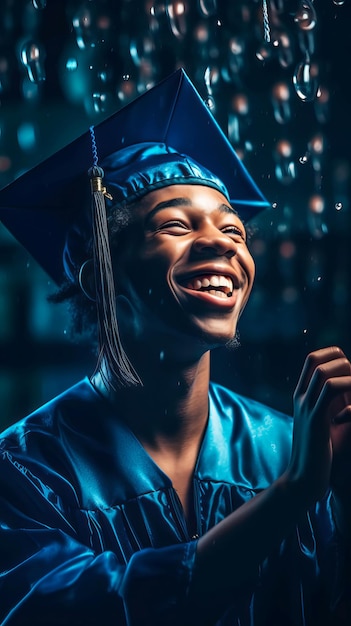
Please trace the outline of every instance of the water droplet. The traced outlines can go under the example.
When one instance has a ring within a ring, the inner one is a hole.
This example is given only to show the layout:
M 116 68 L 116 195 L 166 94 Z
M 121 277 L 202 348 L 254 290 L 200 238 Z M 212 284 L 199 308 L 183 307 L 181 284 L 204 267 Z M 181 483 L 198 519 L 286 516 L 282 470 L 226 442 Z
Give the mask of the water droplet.
M 302 156 L 299 158 L 299 162 L 302 164 L 306 164 L 308 161 L 309 156 L 307 152 L 306 154 Z
M 124 74 L 122 77 L 122 78 L 124 81 L 128 81 L 130 79 L 130 75 L 128 74 Z
M 336 204 L 335 202 L 335 208 L 338 212 L 339 211 L 343 208 L 343 204 L 341 202 L 337 202 Z
M 292 113 L 291 109 L 290 100 L 290 92 L 289 88 L 287 84 L 282 82 L 274 84 L 272 91 L 272 101 L 274 116 L 277 122 L 281 124 L 287 123 L 291 118 Z
M 277 202 L 273 202 L 272 204 L 272 208 L 275 209 L 277 209 L 278 205 L 278 203 Z
M 273 47 L 268 43 L 263 43 L 256 52 L 256 56 L 258 60 L 263 62 L 270 59 L 272 57 L 273 51 Z
M 315 27 L 317 19 L 316 12 L 311 1 L 309 0 L 302 0 L 300 3 L 296 13 L 295 12 L 294 20 L 298 25 L 301 30 L 307 31 L 311 30 Z
M 108 83 L 109 77 L 109 75 L 107 71 L 103 70 L 99 70 L 97 73 L 97 77 L 99 81 L 103 84 L 104 84 Z
M 69 71 L 73 71 L 77 70 L 78 66 L 78 62 L 76 58 L 68 58 L 66 64 L 66 69 Z
M 43 9 L 45 8 L 47 3 L 46 0 L 32 0 L 34 8 L 37 9 Z
M 317 280 L 319 283 L 322 279 L 322 277 L 320 276 L 319 277 L 318 275 Z
M 220 76 L 220 75 L 219 71 L 217 67 L 212 67 L 208 66 L 205 70 L 204 75 L 204 80 L 207 90 L 207 91 L 210 96 L 213 92 L 213 87 L 215 87 L 219 80 Z
M 316 96 L 318 87 L 317 80 L 317 75 L 316 67 L 309 62 L 309 60 L 305 60 L 297 65 L 293 77 L 293 82 L 295 90 L 297 94 L 302 101 L 309 102 L 314 100 Z
M 211 112 L 214 112 L 215 110 L 215 102 L 213 97 L 212 96 L 208 96 L 205 100 L 205 103 L 207 107 L 208 107 Z
M 64 328 L 63 334 L 66 335 L 67 334 L 67 330 L 65 329 Z
M 176 38 L 181 39 L 186 34 L 188 25 L 188 20 L 186 19 L 187 7 L 184 2 L 177 0 L 169 0 L 166 6 L 166 12 L 169 22 L 172 33 Z
M 306 334 L 307 333 L 307 329 L 303 329 L 303 334 Z
M 106 93 L 102 93 L 94 92 L 92 96 L 93 102 L 93 106 L 94 112 L 98 113 L 102 113 L 106 112 L 108 104 L 108 97 Z
M 88 47 L 94 47 L 95 43 L 94 38 L 94 34 L 96 37 L 96 33 L 92 30 L 93 19 L 91 11 L 86 6 L 82 5 L 76 12 L 73 16 L 72 23 L 75 33 L 76 40 L 78 47 L 82 50 Z
M 44 49 L 37 43 L 31 40 L 25 43 L 22 48 L 21 53 L 21 60 L 23 64 L 26 68 L 28 72 L 28 76 L 31 82 L 36 83 L 40 82 L 45 81 L 46 77 L 44 63 L 45 57 L 46 55 Z
M 345 2 L 345 0 L 333 0 L 334 5 L 339 6 L 343 6 Z
M 217 0 L 198 0 L 198 7 L 201 14 L 206 17 L 212 16 L 216 13 L 217 9 Z
M 163 361 L 164 359 L 164 351 L 160 351 L 160 361 Z

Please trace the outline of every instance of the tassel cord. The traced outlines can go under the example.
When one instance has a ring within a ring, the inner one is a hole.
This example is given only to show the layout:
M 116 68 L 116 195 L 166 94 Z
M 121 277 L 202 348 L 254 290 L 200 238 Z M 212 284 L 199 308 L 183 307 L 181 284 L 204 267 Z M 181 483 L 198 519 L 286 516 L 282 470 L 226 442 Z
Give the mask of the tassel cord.
M 132 365 L 122 346 L 118 327 L 115 288 L 107 222 L 105 200 L 106 189 L 102 186 L 103 169 L 95 165 L 89 172 L 92 188 L 92 195 L 94 258 L 96 284 L 97 306 L 100 349 L 97 367 L 102 375 L 105 383 L 116 391 L 114 384 L 125 386 L 141 385 L 142 381 Z M 112 382 L 108 375 L 104 374 L 102 365 L 104 361 L 112 377 Z

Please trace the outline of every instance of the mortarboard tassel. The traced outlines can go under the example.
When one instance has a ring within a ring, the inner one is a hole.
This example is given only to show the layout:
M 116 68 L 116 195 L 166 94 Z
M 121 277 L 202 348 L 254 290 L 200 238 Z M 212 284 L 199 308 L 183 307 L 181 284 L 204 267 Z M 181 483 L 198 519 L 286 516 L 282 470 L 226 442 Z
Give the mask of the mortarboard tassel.
M 89 175 L 91 183 L 92 201 L 92 213 L 94 260 L 96 288 L 96 297 L 100 350 L 97 367 L 101 374 L 106 385 L 112 387 L 115 391 L 115 387 L 137 385 L 143 383 L 130 362 L 123 348 L 119 334 L 116 309 L 116 298 L 106 213 L 105 196 L 111 198 L 103 184 L 104 171 L 97 164 L 97 156 L 94 132 L 92 127 L 91 131 L 94 159 L 95 163 L 89 171 Z M 104 373 L 103 363 L 108 367 L 108 372 Z M 112 381 L 108 375 L 112 374 Z

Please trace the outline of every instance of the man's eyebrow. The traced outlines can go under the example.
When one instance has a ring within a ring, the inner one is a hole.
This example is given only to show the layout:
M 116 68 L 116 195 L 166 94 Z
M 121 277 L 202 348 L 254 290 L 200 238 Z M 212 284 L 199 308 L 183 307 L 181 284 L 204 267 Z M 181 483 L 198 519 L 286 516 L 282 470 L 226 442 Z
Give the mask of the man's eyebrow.
M 176 197 L 159 203 L 148 213 L 146 217 L 145 222 L 147 222 L 158 212 L 163 209 L 172 207 L 187 206 L 193 206 L 192 200 L 187 197 Z M 238 217 L 238 212 L 231 206 L 223 203 L 218 206 L 220 212 L 232 214 Z
M 148 213 L 146 217 L 145 222 L 147 222 L 158 212 L 163 209 L 171 207 L 188 206 L 192 206 L 192 199 L 185 197 L 179 197 L 177 198 L 172 198 L 168 200 L 159 203 Z
M 222 204 L 218 207 L 221 212 L 233 214 L 238 217 L 239 217 L 238 212 L 231 206 L 226 204 Z

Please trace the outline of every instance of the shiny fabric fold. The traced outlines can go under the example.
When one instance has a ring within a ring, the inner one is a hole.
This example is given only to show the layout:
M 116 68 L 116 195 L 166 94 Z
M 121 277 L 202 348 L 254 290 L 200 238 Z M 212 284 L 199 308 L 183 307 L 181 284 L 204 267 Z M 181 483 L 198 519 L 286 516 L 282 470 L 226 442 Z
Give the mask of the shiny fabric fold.
M 196 539 L 189 533 L 179 500 L 170 480 L 154 462 L 109 403 L 96 392 L 87 378 L 2 434 L 0 448 L 0 626 L 72 624 L 147 626 L 189 624 L 203 626 L 330 626 L 343 594 L 343 546 L 334 525 L 329 496 L 307 513 L 293 531 L 266 560 L 249 586 L 235 590 L 225 606 L 217 606 L 212 598 L 204 598 L 194 607 L 188 593 L 195 561 Z M 284 471 L 290 455 L 292 420 L 284 415 L 212 383 L 209 395 L 209 420 L 194 473 L 194 500 L 198 537 L 265 487 Z

